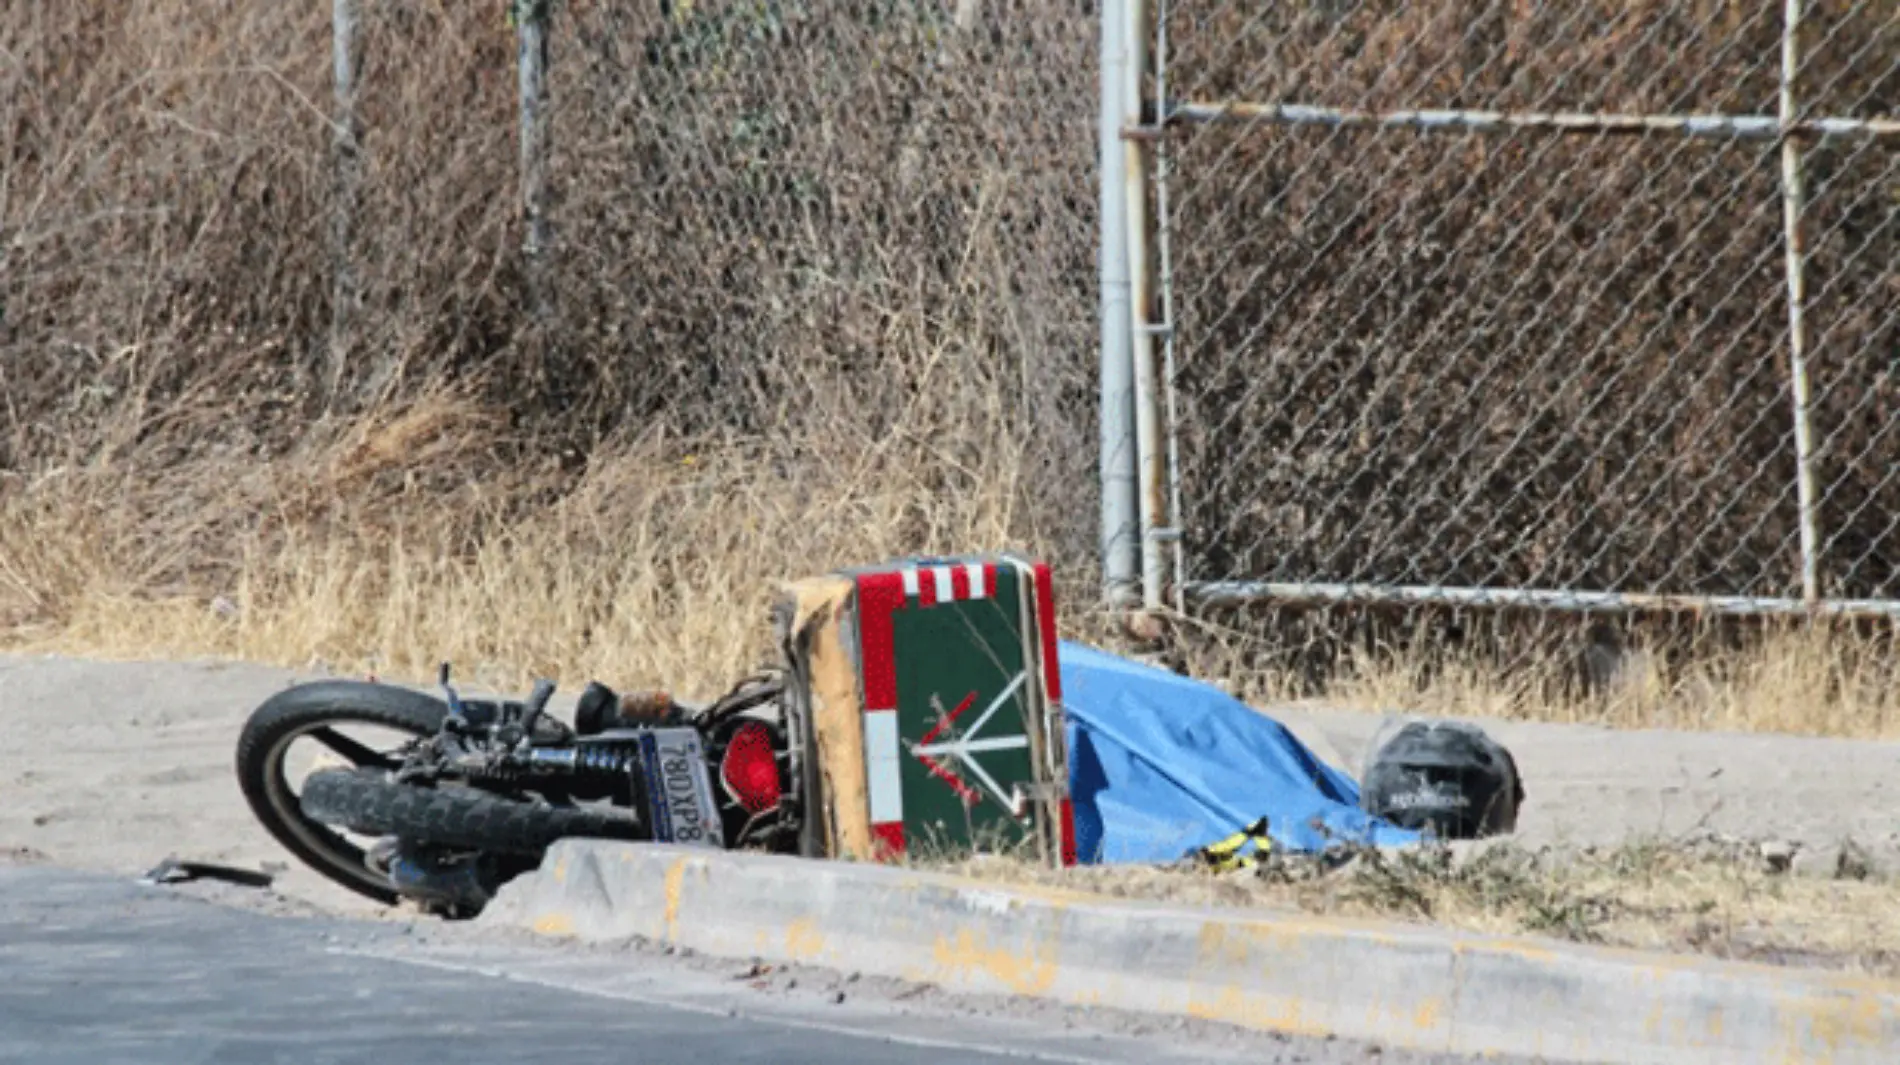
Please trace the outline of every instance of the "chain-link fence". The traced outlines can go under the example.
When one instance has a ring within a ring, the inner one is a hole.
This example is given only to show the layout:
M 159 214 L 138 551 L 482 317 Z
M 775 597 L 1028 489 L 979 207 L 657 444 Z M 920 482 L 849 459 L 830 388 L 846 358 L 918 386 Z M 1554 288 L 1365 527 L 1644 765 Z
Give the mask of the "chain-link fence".
M 1420 4 L 1371 0 L 1240 6 L 1197 0 L 1156 0 L 1148 31 L 1142 136 L 1155 191 L 1147 257 L 1161 294 L 1142 307 L 1170 395 L 1169 446 L 1178 454 L 1172 515 L 1157 505 L 1148 536 L 1180 535 L 1178 588 L 1205 601 L 1371 599 L 1621 609 L 1659 595 L 1722 612 L 1796 611 L 1819 599 L 1826 610 L 1900 613 L 1900 6 L 1871 0 L 1745 6 L 1704 0 L 1588 0 L 1567 4 Z
M 556 5 L 550 74 L 549 255 L 564 344 L 584 358 L 622 413 L 663 412 L 670 427 L 785 440 L 813 434 L 872 442 L 904 434 L 929 440 L 945 460 L 941 469 L 890 471 L 890 476 L 924 478 L 944 492 L 972 490 L 957 471 L 983 468 L 992 451 L 1022 440 L 1034 483 L 1086 485 L 1093 467 L 1093 151 L 1089 135 L 1094 21 L 1084 9 L 1000 0 L 852 0 L 674 0 L 631 5 L 569 2 Z M 1089 505 L 1051 499 L 1043 529 L 1069 552 L 1087 549 Z
M 994 0 L 869 0 L 840 4 L 782 0 L 665 0 L 651 4 L 564 3 L 556 9 L 557 46 L 551 69 L 553 253 L 568 339 L 602 366 L 623 367 L 615 382 L 677 412 L 689 397 L 707 422 L 763 433 L 813 412 L 856 410 L 873 435 L 925 385 L 933 348 L 942 356 L 930 386 L 942 388 L 958 374 L 1001 377 L 1023 400 L 1017 415 L 1049 428 L 1053 449 L 1089 469 L 1093 201 L 1089 176 L 1092 21 L 1085 12 Z

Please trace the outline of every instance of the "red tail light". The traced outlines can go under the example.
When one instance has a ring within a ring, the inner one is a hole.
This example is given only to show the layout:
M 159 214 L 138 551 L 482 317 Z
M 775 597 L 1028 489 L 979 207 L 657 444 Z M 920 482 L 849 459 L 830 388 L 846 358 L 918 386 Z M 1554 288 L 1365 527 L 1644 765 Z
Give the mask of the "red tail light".
M 779 771 L 768 728 L 757 722 L 747 722 L 734 731 L 722 757 L 720 773 L 725 789 L 748 813 L 756 814 L 777 807 L 781 792 Z

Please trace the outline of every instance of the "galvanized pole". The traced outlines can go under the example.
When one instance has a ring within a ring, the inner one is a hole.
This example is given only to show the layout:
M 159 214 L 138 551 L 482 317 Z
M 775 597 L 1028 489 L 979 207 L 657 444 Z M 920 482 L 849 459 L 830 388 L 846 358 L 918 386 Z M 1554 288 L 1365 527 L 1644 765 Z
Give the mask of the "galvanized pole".
M 1150 254 L 1147 194 L 1148 161 L 1141 137 L 1132 134 L 1143 127 L 1142 80 L 1147 71 L 1146 25 L 1149 8 L 1146 0 L 1128 0 L 1123 6 L 1125 45 L 1131 68 L 1125 81 L 1123 103 L 1124 138 L 1128 258 L 1138 486 L 1142 604 L 1147 611 L 1162 608 L 1165 579 L 1162 545 L 1157 532 L 1167 508 L 1152 313 L 1153 268 Z
M 1816 496 L 1812 462 L 1813 445 L 1810 418 L 1810 384 L 1806 362 L 1805 293 L 1805 257 L 1801 223 L 1805 199 L 1802 157 L 1793 129 L 1798 117 L 1794 90 L 1800 67 L 1798 39 L 1802 13 L 1801 0 L 1785 0 L 1779 102 L 1781 133 L 1781 165 L 1789 339 L 1789 370 L 1792 396 L 1802 593 L 1803 602 L 1812 606 L 1819 598 L 1818 578 Z
M 1100 545 L 1104 598 L 1112 606 L 1129 606 L 1137 595 L 1138 522 L 1129 267 L 1126 154 L 1121 132 L 1131 67 L 1124 37 L 1128 19 L 1124 9 L 1130 0 L 1104 0 L 1100 8 L 1098 149 L 1100 245 L 1098 249 L 1100 357 L 1099 382 L 1099 467 L 1101 498 Z
M 359 59 L 357 49 L 358 20 L 355 0 L 332 0 L 333 87 L 332 156 L 333 199 L 330 226 L 332 285 L 331 315 L 327 365 L 323 387 L 325 405 L 335 401 L 349 364 L 358 292 L 353 265 L 353 233 L 360 186 L 360 134 L 354 103 Z
M 548 11 L 550 0 L 515 0 L 518 55 L 520 184 L 521 203 L 526 230 L 524 247 L 531 298 L 537 322 L 546 320 L 548 299 L 543 260 L 547 244 L 547 226 L 545 214 L 546 162 L 546 132 L 545 127 Z
M 1170 562 L 1174 605 L 1178 612 L 1186 613 L 1185 585 L 1188 578 L 1185 556 L 1178 434 L 1179 424 L 1176 349 L 1177 335 L 1171 243 L 1172 234 L 1168 192 L 1172 172 L 1165 138 L 1155 141 L 1157 248 L 1161 307 L 1162 371 L 1161 386 L 1166 396 L 1167 534 L 1173 550 Z M 1154 94 L 1158 107 L 1165 107 L 1168 99 L 1168 0 L 1154 0 L 1155 16 Z M 1156 114 L 1157 124 L 1165 123 L 1165 115 Z

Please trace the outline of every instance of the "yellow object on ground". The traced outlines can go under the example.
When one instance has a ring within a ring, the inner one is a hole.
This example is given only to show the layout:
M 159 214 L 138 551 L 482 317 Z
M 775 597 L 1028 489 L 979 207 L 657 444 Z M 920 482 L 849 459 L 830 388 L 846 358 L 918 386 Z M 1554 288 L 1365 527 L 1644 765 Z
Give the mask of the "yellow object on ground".
M 1271 841 L 1267 834 L 1268 819 L 1263 817 L 1248 828 L 1217 841 L 1196 852 L 1198 859 L 1217 871 L 1228 871 L 1256 866 L 1271 850 Z M 1253 844 L 1253 848 L 1248 851 L 1248 844 Z

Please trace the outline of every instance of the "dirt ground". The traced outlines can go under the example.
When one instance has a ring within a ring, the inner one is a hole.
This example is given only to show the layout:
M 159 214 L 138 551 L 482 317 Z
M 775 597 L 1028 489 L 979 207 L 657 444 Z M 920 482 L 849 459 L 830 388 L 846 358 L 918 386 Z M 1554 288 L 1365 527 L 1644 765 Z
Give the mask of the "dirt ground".
M 1851 840 L 1872 855 L 1877 867 L 1891 872 L 1900 858 L 1900 743 L 1749 733 L 1627 730 L 1471 717 L 1515 756 L 1527 792 L 1515 835 L 1527 846 L 1612 846 L 1636 837 L 1679 837 L 1699 831 L 1747 839 L 1770 839 L 1798 845 L 1797 863 L 1832 862 L 1841 844 Z M 1386 717 L 1378 713 L 1300 708 L 1272 712 L 1321 757 L 1358 777 L 1368 741 Z
M 168 856 L 245 865 L 285 864 L 277 889 L 290 899 L 334 912 L 371 913 L 377 909 L 300 867 L 253 819 L 237 788 L 232 762 L 237 735 L 247 714 L 274 691 L 306 675 L 248 664 L 84 661 L 64 658 L 0 656 L 0 715 L 15 739 L 0 747 L 0 854 L 137 877 Z M 1900 864 L 1900 743 L 1709 733 L 1618 731 L 1572 726 L 1484 721 L 1517 757 L 1528 791 L 1518 830 L 1524 844 L 1614 844 L 1635 836 L 1677 835 L 1697 830 L 1798 844 L 1796 868 L 1826 873 L 1841 842 L 1852 839 L 1882 873 Z M 1325 758 L 1357 776 L 1364 745 L 1382 720 L 1378 714 L 1304 709 L 1274 713 Z M 564 715 L 571 704 L 557 696 L 554 708 Z

